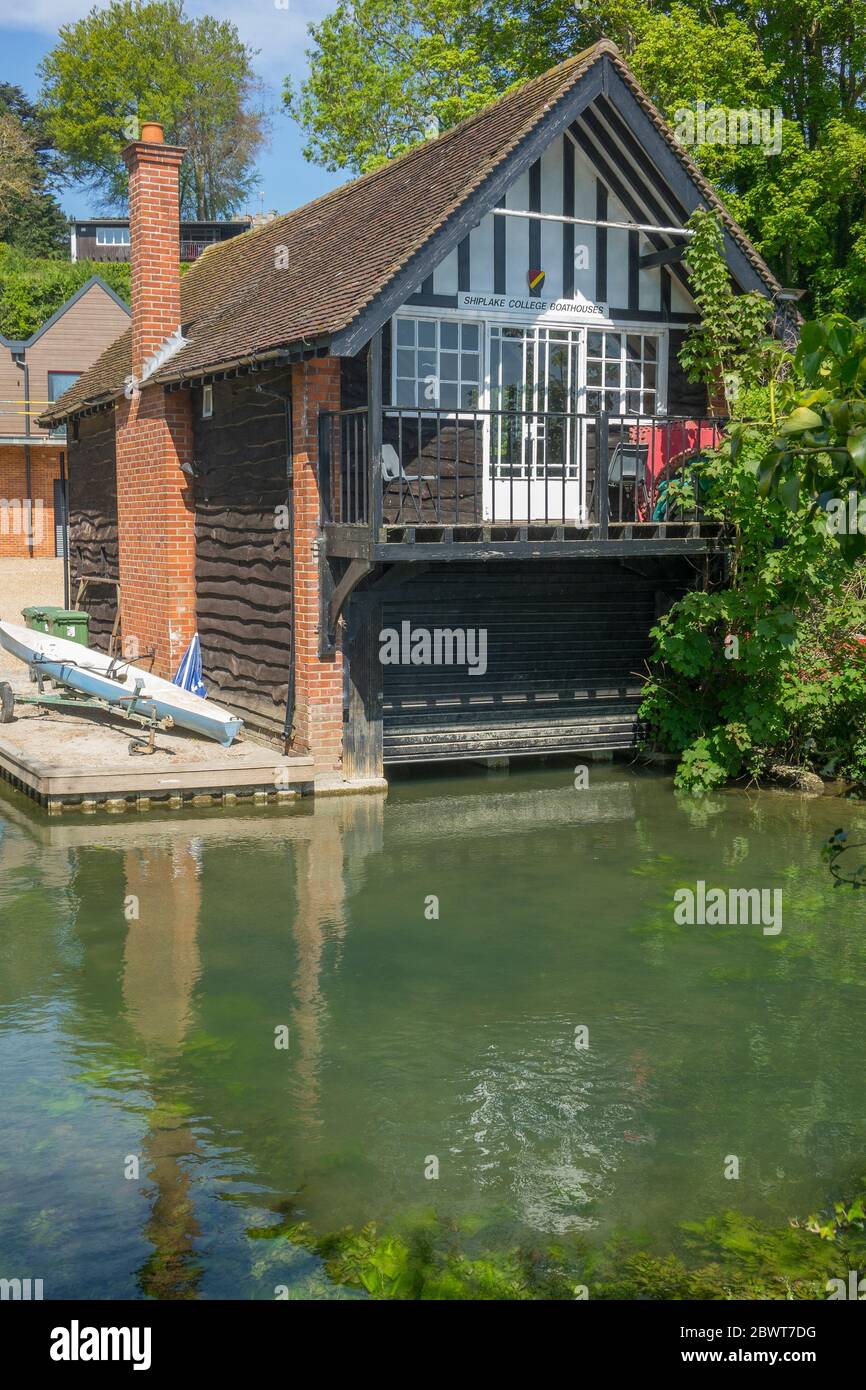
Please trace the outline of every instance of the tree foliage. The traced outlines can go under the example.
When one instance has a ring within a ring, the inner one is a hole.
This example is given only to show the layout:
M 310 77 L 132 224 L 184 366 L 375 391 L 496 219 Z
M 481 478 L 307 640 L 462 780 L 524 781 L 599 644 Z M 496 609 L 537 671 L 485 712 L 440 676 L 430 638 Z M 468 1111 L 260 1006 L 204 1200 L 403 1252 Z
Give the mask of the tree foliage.
M 866 318 L 854 322 L 838 314 L 804 325 L 795 360 L 799 387 L 790 400 L 788 412 L 761 455 L 758 477 L 761 494 L 779 497 L 792 511 L 806 504 L 814 526 L 834 540 L 848 561 L 858 560 L 866 554 L 866 501 L 862 496 L 866 480 Z M 740 430 L 734 440 L 737 447 L 746 436 Z
M 704 322 L 684 347 L 683 356 L 694 375 L 709 382 L 732 361 L 738 369 L 737 413 L 719 450 L 704 453 L 688 470 L 701 489 L 706 517 L 720 522 L 733 556 L 726 581 L 690 591 L 653 628 L 654 654 L 641 710 L 656 744 L 680 757 L 676 778 L 680 788 L 703 792 L 740 775 L 760 776 L 777 761 L 823 773 L 840 773 L 866 788 L 866 571 L 850 567 L 845 548 L 831 535 L 816 500 L 803 489 L 769 485 L 768 458 L 781 468 L 779 450 L 812 460 L 808 437 L 820 424 L 807 378 L 824 373 L 826 404 L 847 444 L 860 389 L 857 372 L 845 364 L 858 344 L 866 366 L 866 345 L 850 321 L 805 325 L 802 345 L 794 357 L 762 336 L 762 314 L 736 311 L 745 296 L 733 302 L 715 220 L 704 214 L 690 251 L 693 288 Z
M 266 120 L 259 101 L 260 89 L 252 68 L 253 53 L 240 41 L 235 25 L 209 17 L 189 19 L 180 0 L 114 0 L 105 8 L 94 8 L 84 19 L 61 27 L 58 42 L 41 64 L 41 101 L 49 133 L 66 160 L 69 177 L 88 181 L 102 196 L 107 206 L 123 206 L 126 195 L 126 172 L 119 153 L 145 119 L 162 122 L 169 142 L 188 147 L 188 155 L 181 169 L 181 209 L 184 216 L 208 220 L 219 218 L 241 207 L 256 183 L 254 160 L 265 138 Z
M 297 89 L 287 84 L 284 103 L 306 133 L 306 156 L 332 169 L 366 170 L 476 110 L 489 99 L 605 35 L 615 40 L 651 97 L 675 126 L 678 114 L 700 102 L 729 109 L 782 111 L 781 149 L 771 154 L 758 145 L 704 143 L 691 151 L 784 284 L 809 287 L 812 308 L 849 312 L 866 301 L 866 0 L 692 0 L 591 0 L 578 7 L 569 0 L 552 0 L 541 7 L 526 0 L 437 0 L 423 7 L 413 0 L 340 0 L 335 11 L 310 29 L 311 76 Z
M 56 160 L 37 110 L 18 86 L 0 82 L 0 239 L 32 254 L 45 256 L 62 255 L 68 248 L 68 234 L 66 221 L 51 188 L 56 176 Z

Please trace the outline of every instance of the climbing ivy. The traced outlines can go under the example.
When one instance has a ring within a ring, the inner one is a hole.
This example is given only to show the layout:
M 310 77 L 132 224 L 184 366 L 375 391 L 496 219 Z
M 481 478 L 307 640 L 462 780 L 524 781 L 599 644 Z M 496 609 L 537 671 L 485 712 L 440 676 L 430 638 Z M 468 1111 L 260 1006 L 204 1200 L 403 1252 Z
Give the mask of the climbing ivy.
M 691 381 L 705 383 L 712 396 L 723 395 L 728 416 L 736 414 L 748 391 L 764 382 L 778 353 L 767 334 L 770 306 L 769 301 L 759 293 L 735 294 L 723 249 L 723 234 L 718 218 L 710 211 L 698 209 L 686 224 L 692 235 L 687 252 L 690 290 L 700 316 L 700 323 L 691 328 L 680 351 L 680 362 Z

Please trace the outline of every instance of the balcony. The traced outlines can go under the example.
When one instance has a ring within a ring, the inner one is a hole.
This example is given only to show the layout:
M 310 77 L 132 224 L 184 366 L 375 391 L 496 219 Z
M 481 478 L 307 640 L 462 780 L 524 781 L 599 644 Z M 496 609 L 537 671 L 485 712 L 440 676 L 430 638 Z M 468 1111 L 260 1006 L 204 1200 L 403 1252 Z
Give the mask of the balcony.
M 319 479 L 322 529 L 328 556 L 365 561 L 554 557 L 568 555 L 705 553 L 722 547 L 719 522 L 705 520 L 694 465 L 720 442 L 724 421 L 717 417 L 584 415 L 579 413 L 472 409 L 458 413 L 435 408 L 364 408 L 319 414 Z
M 182 239 L 180 243 L 180 258 L 181 262 L 191 262 L 196 260 L 209 246 L 213 244 L 213 241 Z

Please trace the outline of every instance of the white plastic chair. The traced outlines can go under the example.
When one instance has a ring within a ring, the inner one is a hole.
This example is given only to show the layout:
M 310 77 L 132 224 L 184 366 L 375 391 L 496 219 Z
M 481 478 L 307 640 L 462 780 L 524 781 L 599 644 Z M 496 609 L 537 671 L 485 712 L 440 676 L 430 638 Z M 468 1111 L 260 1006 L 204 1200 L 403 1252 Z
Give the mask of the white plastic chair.
M 436 479 L 436 475 L 407 474 L 393 445 L 386 443 L 382 447 L 382 465 L 383 493 L 387 493 L 388 489 L 396 483 L 400 485 L 412 499 L 419 522 L 421 518 L 421 503 L 425 500 L 423 490 L 426 485 L 428 500 L 434 501 L 431 484 Z M 418 484 L 418 495 L 413 490 L 413 484 Z

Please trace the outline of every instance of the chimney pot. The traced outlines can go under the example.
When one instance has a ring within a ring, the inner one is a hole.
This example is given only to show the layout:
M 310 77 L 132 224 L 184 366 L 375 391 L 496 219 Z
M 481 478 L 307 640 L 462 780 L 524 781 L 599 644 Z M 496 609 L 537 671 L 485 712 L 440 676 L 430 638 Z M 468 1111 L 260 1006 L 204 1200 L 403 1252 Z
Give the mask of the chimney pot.
M 146 122 L 142 124 L 141 133 L 141 141 L 145 143 L 160 144 L 164 143 L 164 133 L 163 124 L 156 122 Z

